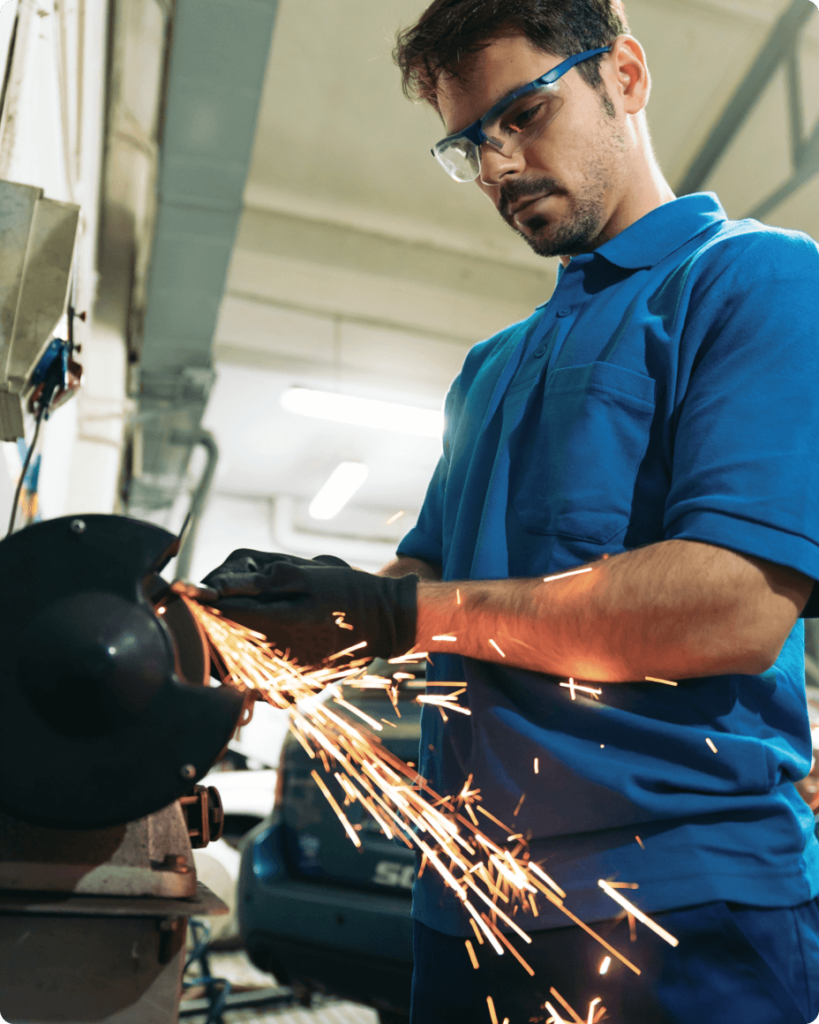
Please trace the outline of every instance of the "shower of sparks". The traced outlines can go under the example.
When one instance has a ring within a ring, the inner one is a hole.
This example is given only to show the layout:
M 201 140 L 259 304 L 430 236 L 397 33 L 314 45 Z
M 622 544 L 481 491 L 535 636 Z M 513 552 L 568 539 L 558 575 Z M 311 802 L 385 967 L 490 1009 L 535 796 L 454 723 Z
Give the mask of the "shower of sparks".
M 587 567 L 582 569 L 572 571 L 544 578 L 543 582 L 547 583 L 566 578 L 582 574 L 588 573 L 593 571 L 591 567 Z
M 620 904 L 626 911 L 630 913 L 638 920 L 652 930 L 665 941 L 673 947 L 676 947 L 679 943 L 677 939 L 653 921 L 608 884 L 603 880 L 599 880 L 598 884 L 601 889 L 614 900 Z
M 572 700 L 576 700 L 576 692 L 587 693 L 595 699 L 602 694 L 602 690 L 577 684 L 570 676 L 569 682 L 561 682 L 559 685 L 570 690 Z
M 710 737 L 706 737 L 706 743 L 709 747 L 714 753 L 718 753 L 718 749 Z
M 675 687 L 679 685 L 677 682 L 661 678 L 655 677 L 645 677 L 645 681 L 653 682 Z
M 396 513 L 392 516 L 386 521 L 386 525 L 390 525 L 395 522 L 405 514 L 403 510 Z
M 512 918 L 513 913 L 538 914 L 534 897 L 546 899 L 638 976 L 641 971 L 563 905 L 566 894 L 531 858 L 526 840 L 483 807 L 481 793 L 470 777 L 458 795 L 443 796 L 434 791 L 414 767 L 395 756 L 371 730 L 381 725 L 341 696 L 343 686 L 364 690 L 383 689 L 398 715 L 396 681 L 367 674 L 368 657 L 350 658 L 367 644 L 356 644 L 327 659 L 323 666 L 307 669 L 296 665 L 262 635 L 223 618 L 217 610 L 181 596 L 208 639 L 214 662 L 223 682 L 242 691 L 254 690 L 273 706 L 288 713 L 290 729 L 309 757 L 324 767 L 326 781 L 316 769 L 311 775 L 356 847 L 362 844 L 344 809 L 357 801 L 387 837 L 420 849 L 422 868 L 433 869 L 461 901 L 478 942 L 490 945 L 498 955 L 509 950 L 529 974 L 535 973 L 504 933 L 507 929 L 528 945 L 532 938 Z M 465 684 L 457 684 L 458 690 L 445 696 L 418 696 L 419 701 L 469 715 L 469 709 L 457 705 L 457 697 L 466 691 Z M 476 811 L 507 835 L 496 842 L 483 831 Z M 600 886 L 622 906 L 622 897 L 601 880 Z M 337 799 L 327 783 L 337 784 L 340 791 Z M 514 839 L 513 850 L 498 844 Z M 425 652 L 409 656 L 421 660 Z

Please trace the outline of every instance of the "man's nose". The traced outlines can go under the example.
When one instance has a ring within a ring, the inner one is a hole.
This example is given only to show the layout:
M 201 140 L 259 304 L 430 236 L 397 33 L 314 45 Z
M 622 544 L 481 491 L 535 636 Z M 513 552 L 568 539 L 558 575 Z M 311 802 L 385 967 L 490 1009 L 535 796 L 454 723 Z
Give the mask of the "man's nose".
M 481 147 L 481 161 L 480 180 L 483 185 L 496 186 L 500 184 L 504 178 L 521 174 L 525 168 L 526 164 L 523 150 L 519 149 L 507 154 L 488 143 L 484 143 Z

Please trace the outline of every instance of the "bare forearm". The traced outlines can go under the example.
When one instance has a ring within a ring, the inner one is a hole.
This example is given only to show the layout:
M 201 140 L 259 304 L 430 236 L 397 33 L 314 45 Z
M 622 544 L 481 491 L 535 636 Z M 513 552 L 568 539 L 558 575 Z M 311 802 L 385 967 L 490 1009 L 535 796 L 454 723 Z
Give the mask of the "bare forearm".
M 533 580 L 470 581 L 461 583 L 421 582 L 418 593 L 418 646 L 431 651 L 445 651 L 566 677 L 607 682 L 630 681 L 655 676 L 672 680 L 732 672 L 747 673 L 762 671 L 771 665 L 809 595 L 811 582 L 799 573 L 698 542 L 668 541 L 591 564 L 586 572 L 553 581 Z M 455 636 L 455 640 L 435 640 L 440 636 Z

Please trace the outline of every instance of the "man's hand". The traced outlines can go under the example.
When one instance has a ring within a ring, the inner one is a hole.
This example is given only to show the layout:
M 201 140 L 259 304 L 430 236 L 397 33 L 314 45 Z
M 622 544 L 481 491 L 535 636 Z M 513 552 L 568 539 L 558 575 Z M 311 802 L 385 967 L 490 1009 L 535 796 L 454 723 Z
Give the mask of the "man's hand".
M 354 569 L 335 556 L 320 556 L 312 560 L 279 554 L 257 552 L 244 549 L 232 553 L 224 564 L 204 578 L 203 582 L 219 594 L 215 606 L 229 619 L 263 634 L 280 649 L 304 666 L 315 666 L 339 651 L 365 641 L 359 656 L 390 658 L 400 656 L 412 648 L 415 641 L 417 576 L 410 575 L 397 579 L 381 577 Z

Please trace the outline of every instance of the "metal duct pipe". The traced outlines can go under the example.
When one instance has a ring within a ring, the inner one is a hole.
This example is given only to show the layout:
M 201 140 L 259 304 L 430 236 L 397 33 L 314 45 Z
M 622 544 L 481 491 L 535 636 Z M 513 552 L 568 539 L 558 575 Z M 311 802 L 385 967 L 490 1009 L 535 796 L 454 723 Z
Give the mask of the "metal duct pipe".
M 219 458 L 219 447 L 211 431 L 203 430 L 192 432 L 177 432 L 172 435 L 171 442 L 185 447 L 200 445 L 206 450 L 206 463 L 199 481 L 192 493 L 187 526 L 176 564 L 175 573 L 177 577 L 184 580 L 188 578 L 199 525 L 209 495 Z

